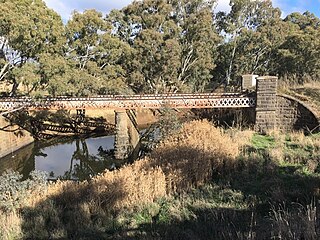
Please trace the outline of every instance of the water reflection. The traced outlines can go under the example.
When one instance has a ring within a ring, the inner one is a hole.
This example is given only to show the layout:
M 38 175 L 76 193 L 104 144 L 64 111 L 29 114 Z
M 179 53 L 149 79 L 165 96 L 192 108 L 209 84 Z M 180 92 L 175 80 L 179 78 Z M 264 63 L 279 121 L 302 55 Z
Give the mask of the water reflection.
M 33 157 L 34 144 L 33 143 L 17 151 L 12 153 L 2 158 L 0 158 L 0 174 L 1 174 L 7 170 L 11 169 L 13 170 L 21 173 L 28 172 L 28 174 L 33 170 L 35 169 L 34 162 L 29 160 L 33 158 Z
M 124 163 L 114 159 L 113 156 L 114 136 L 103 136 L 105 137 L 82 139 L 84 138 L 73 139 L 55 143 L 44 142 L 36 145 L 32 144 L 4 158 L 0 159 L 0 174 L 4 172 L 7 169 L 12 169 L 19 172 L 24 175 L 24 178 L 28 176 L 32 170 L 39 170 L 49 172 L 49 179 L 67 179 L 80 180 L 89 179 L 90 177 L 99 173 L 106 169 L 113 169 L 120 166 Z

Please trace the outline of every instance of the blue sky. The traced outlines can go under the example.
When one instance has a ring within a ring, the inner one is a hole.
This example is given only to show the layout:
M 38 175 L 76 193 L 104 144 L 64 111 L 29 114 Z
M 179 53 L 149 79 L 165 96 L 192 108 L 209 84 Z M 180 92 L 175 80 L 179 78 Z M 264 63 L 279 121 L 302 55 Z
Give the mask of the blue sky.
M 304 12 L 308 10 L 308 11 L 313 13 L 319 17 L 320 17 L 320 0 L 273 0 L 273 5 L 280 8 L 282 11 L 284 16 L 285 16 L 292 12 Z
M 120 9 L 125 6 L 129 4 L 133 0 L 43 0 L 46 2 L 47 6 L 53 9 L 61 15 L 64 21 L 68 20 L 72 11 L 76 10 L 80 12 L 86 9 L 96 9 L 101 12 L 106 13 L 115 8 Z M 284 16 L 285 16 L 292 12 L 302 12 L 309 11 L 315 14 L 320 18 L 320 0 L 272 0 L 274 6 L 279 7 L 282 11 Z M 218 10 L 229 10 L 229 0 L 218 0 Z

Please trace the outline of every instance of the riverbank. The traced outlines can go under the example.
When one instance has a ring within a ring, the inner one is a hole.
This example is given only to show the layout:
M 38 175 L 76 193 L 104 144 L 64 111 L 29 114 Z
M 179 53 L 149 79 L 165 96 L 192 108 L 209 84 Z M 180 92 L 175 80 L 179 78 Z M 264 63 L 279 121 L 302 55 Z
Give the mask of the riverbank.
M 305 136 L 301 133 L 282 135 L 276 132 L 266 136 L 261 136 L 250 131 L 224 130 L 216 128 L 206 121 L 194 121 L 183 126 L 180 132 L 171 136 L 161 144 L 146 158 L 118 170 L 101 174 L 90 181 L 80 183 L 68 182 L 59 182 L 45 186 L 47 190 L 32 188 L 26 191 L 31 198 L 23 204 L 19 203 L 12 212 L 2 212 L 0 230 L 2 238 L 20 238 L 104 239 L 253 239 L 288 238 L 292 233 L 301 235 L 306 239 L 315 239 L 319 236 L 316 222 L 319 215 L 318 205 L 320 180 L 320 167 L 318 162 L 320 157 L 320 135 Z M 38 181 L 36 186 L 42 186 Z
M 42 139 L 77 136 L 88 136 L 106 134 L 104 135 L 112 134 L 115 122 L 115 115 L 114 110 L 88 110 L 85 114 L 87 124 L 76 123 L 76 111 L 66 112 L 61 112 L 57 114 L 53 112 L 35 112 L 25 115 L 11 116 L 8 120 L 4 117 L 0 116 L 0 159 L 10 154 L 13 155 L 18 150 L 34 142 L 35 138 Z M 136 111 L 136 120 L 139 128 L 144 128 L 154 123 L 158 120 L 157 114 L 149 110 L 140 109 Z M 31 131 L 36 135 L 32 136 Z
M 1 158 L 10 154 L 34 142 L 34 139 L 30 133 L 16 125 L 12 124 L 2 116 L 0 116 L 0 158 Z

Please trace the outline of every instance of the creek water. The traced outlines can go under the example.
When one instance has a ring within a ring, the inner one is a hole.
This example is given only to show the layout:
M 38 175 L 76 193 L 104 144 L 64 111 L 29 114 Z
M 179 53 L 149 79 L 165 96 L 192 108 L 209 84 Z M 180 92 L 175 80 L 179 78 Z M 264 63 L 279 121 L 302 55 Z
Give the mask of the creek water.
M 103 136 L 101 137 L 79 138 L 69 138 L 62 140 L 57 140 L 41 142 L 29 145 L 3 158 L 0 158 L 0 175 L 7 170 L 11 169 L 18 172 L 23 175 L 23 178 L 27 178 L 32 170 L 46 171 L 48 174 L 48 179 L 54 180 L 59 179 L 84 180 L 89 178 L 107 169 L 114 169 L 122 165 L 123 161 L 116 160 L 113 158 L 114 136 Z

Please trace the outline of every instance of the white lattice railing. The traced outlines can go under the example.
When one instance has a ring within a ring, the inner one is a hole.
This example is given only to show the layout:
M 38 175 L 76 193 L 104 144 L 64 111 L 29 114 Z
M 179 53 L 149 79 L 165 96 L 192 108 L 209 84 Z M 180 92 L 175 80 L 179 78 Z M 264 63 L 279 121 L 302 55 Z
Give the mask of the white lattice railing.
M 18 98 L 4 98 L 0 99 L 0 111 L 10 111 L 17 109 L 24 108 L 30 110 L 51 110 L 66 109 L 70 110 L 75 109 L 130 109 L 145 108 L 154 109 L 167 107 L 170 108 L 240 108 L 255 107 L 256 103 L 256 98 L 239 93 L 226 93 L 222 94 L 205 93 L 201 94 L 167 94 L 145 95 L 112 95 L 93 97 L 82 97 L 78 98 L 72 97 L 61 97 L 53 98 L 33 99 L 28 97 Z

